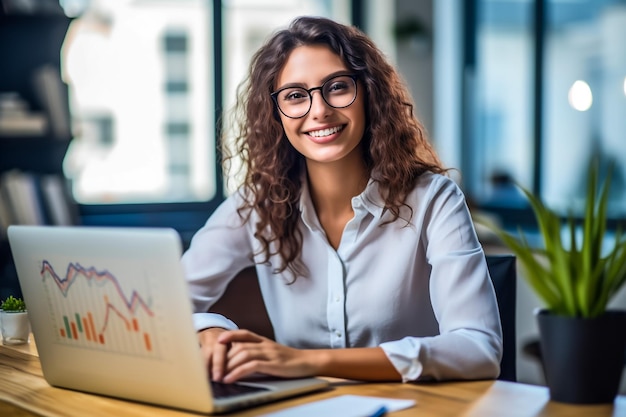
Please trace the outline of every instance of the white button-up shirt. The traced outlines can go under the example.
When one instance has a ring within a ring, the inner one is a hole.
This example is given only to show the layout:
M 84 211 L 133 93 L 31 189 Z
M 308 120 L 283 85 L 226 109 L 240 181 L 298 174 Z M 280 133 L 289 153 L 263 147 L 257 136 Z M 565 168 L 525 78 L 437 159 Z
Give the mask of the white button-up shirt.
M 294 279 L 288 273 L 274 274 L 276 266 L 281 264 L 279 258 L 272 258 L 273 266 L 263 262 L 255 265 L 263 297 L 278 342 L 295 348 L 322 348 L 381 347 L 405 381 L 420 379 L 492 378 L 498 376 L 502 347 L 502 337 L 497 304 L 482 248 L 477 238 L 463 194 L 456 184 L 446 176 L 428 173 L 421 176 L 406 202 L 412 212 L 403 206 L 399 220 L 383 225 L 392 215 L 384 209 L 377 182 L 370 181 L 363 193 L 351 199 L 355 216 L 346 225 L 337 251 L 330 245 L 318 220 L 305 180 L 300 202 L 301 220 L 298 226 L 302 234 L 302 259 L 310 274 L 286 285 Z M 257 253 L 260 246 L 255 237 L 255 214 L 244 224 L 236 210 L 242 198 L 238 193 L 225 200 L 196 234 L 182 259 L 191 292 L 196 330 L 211 327 L 237 328 L 235 323 L 222 316 L 207 312 L 223 293 L 229 282 L 241 270 L 264 258 Z

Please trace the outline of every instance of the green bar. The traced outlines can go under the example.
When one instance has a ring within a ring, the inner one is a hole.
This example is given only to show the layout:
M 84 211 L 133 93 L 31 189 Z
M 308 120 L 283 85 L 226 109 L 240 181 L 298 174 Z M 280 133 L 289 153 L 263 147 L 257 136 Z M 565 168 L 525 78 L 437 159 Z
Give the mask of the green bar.
M 82 333 L 83 333 L 82 321 L 80 315 L 77 313 L 75 313 L 76 320 L 79 332 Z
M 66 330 L 66 336 L 71 339 L 72 339 L 72 334 L 68 317 L 67 316 L 63 316 L 63 318 Z

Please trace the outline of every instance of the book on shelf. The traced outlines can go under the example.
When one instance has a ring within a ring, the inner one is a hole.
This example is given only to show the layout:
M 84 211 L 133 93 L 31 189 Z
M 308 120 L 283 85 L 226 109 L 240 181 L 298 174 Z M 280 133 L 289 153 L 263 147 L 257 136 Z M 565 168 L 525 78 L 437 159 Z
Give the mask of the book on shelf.
M 0 240 L 6 240 L 6 231 L 8 227 L 11 223 L 12 215 L 10 208 L 8 204 L 8 198 L 5 197 L 3 193 L 3 189 L 0 185 Z
M 52 65 L 48 64 L 34 70 L 33 84 L 40 103 L 48 117 L 50 131 L 55 138 L 64 139 L 71 137 L 71 119 L 69 111 L 69 103 L 67 86 L 63 83 L 59 69 Z
M 31 225 L 40 224 L 44 224 L 44 219 L 43 208 L 39 201 L 37 193 L 37 187 L 34 176 L 17 170 L 11 170 L 2 175 L 1 185 L 3 189 L 3 195 L 7 200 L 11 217 L 10 219 L 11 223 Z
M 46 210 L 49 224 L 64 226 L 74 225 L 78 223 L 78 216 L 77 207 L 71 196 L 64 177 L 57 175 L 44 175 L 39 178 L 41 192 Z
M 47 120 L 43 114 L 37 113 L 31 113 L 29 114 L 17 115 L 9 117 L 7 116 L 0 116 L 0 136 L 14 137 L 25 136 L 40 136 L 45 135 L 47 128 Z
M 76 203 L 71 196 L 66 183 L 66 179 L 62 175 L 48 174 L 43 175 L 20 171 L 16 169 L 4 173 L 0 178 L 0 237 L 6 236 L 6 228 L 12 224 L 27 224 L 70 225 L 78 223 L 78 212 Z
M 22 97 L 15 92 L 0 93 L 0 137 L 41 136 L 47 134 L 48 124 L 46 116 L 41 112 L 37 112 L 30 110 L 28 105 Z

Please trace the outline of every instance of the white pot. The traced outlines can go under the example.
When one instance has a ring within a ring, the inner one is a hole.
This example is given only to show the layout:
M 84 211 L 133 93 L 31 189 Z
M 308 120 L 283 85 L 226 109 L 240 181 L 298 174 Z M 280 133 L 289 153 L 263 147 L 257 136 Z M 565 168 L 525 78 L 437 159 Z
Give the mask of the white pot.
M 0 324 L 3 342 L 6 345 L 12 345 L 28 343 L 30 334 L 30 325 L 27 312 L 14 312 L 0 311 Z

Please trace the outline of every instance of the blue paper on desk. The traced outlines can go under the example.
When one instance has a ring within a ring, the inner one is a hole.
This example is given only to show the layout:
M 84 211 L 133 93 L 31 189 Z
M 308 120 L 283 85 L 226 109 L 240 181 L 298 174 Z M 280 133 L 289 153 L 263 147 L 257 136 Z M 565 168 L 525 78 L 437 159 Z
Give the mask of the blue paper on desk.
M 380 397 L 353 395 L 343 395 L 327 399 L 313 402 L 293 407 L 265 415 L 261 417 L 311 417 L 330 416 L 353 417 L 368 417 L 372 415 L 384 405 L 388 412 L 396 411 L 412 407 L 416 404 L 415 400 L 385 398 Z

